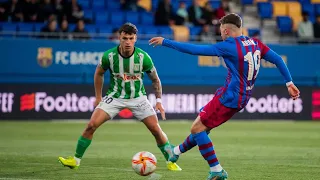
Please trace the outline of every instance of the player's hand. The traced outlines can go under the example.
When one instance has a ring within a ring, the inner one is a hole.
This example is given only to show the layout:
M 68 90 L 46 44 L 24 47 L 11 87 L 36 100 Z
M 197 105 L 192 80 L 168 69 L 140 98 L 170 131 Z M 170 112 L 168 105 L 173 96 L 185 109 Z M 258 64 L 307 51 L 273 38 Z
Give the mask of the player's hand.
M 102 101 L 102 97 L 96 97 L 96 99 L 94 103 L 94 107 L 98 106 L 98 104 Z
M 158 102 L 157 101 L 155 108 L 155 110 L 160 112 L 161 114 L 162 119 L 165 120 L 166 120 L 165 111 L 162 105 L 162 103 Z
M 153 45 L 151 46 L 155 47 L 159 45 L 162 45 L 164 38 L 162 37 L 155 37 L 149 40 L 149 45 Z
M 298 88 L 293 84 L 292 84 L 287 87 L 288 89 L 289 95 L 290 93 L 291 99 L 292 97 L 294 101 L 295 99 L 299 98 L 300 94 L 300 92 Z

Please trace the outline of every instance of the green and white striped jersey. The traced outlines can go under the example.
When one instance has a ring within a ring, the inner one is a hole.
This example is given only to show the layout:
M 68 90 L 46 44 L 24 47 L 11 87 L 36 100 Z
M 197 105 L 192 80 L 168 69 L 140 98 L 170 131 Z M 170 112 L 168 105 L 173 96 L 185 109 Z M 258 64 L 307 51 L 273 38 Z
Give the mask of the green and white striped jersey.
M 136 47 L 132 56 L 128 58 L 124 58 L 119 54 L 118 46 L 108 50 L 104 53 L 100 62 L 100 66 L 105 70 L 109 70 L 110 74 L 110 85 L 106 94 L 109 96 L 116 98 L 128 99 L 135 98 L 146 95 L 146 92 L 143 83 L 143 78 L 144 72 L 149 71 L 154 71 L 154 66 L 151 57 L 147 53 L 141 49 Z

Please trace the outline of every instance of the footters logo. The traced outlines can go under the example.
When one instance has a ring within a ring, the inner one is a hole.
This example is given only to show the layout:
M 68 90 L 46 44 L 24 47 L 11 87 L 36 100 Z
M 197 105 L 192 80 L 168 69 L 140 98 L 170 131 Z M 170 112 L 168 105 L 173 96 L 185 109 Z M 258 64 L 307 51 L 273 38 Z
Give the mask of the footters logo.
M 29 94 L 25 94 L 20 97 L 20 111 L 29 111 L 33 110 L 37 112 L 43 111 L 48 112 L 58 111 L 59 112 L 92 112 L 94 109 L 94 105 L 95 97 L 79 96 L 75 93 L 66 93 L 65 95 L 56 97 L 48 95 L 46 92 L 37 92 Z

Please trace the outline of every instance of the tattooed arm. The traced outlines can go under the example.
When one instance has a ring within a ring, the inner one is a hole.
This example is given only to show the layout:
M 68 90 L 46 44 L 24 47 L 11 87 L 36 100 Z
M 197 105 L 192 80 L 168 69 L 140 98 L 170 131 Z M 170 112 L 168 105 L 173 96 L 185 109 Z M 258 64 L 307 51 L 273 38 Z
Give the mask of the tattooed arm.
M 149 78 L 151 79 L 153 88 L 155 93 L 156 98 L 157 98 L 161 99 L 162 93 L 162 89 L 161 82 L 158 76 L 157 72 L 155 68 L 154 67 L 151 71 L 147 72 Z

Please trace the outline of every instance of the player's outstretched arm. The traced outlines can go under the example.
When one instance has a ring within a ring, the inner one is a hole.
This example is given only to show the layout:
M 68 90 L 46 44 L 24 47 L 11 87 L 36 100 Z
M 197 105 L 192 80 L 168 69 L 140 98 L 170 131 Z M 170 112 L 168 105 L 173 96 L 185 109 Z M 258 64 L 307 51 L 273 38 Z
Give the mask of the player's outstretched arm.
M 154 90 L 157 101 L 155 109 L 160 112 L 163 120 L 166 120 L 165 113 L 165 111 L 162 105 L 161 99 L 162 93 L 162 87 L 160 79 L 155 68 L 154 67 L 151 71 L 147 72 L 149 78 L 150 78 L 152 82 L 152 86 Z
M 94 80 L 95 96 L 96 97 L 95 104 L 93 105 L 97 106 L 100 102 L 102 99 L 102 90 L 104 79 L 104 75 L 105 71 L 99 64 L 96 68 L 94 76 Z
M 271 49 L 262 57 L 266 60 L 276 65 L 282 75 L 285 79 L 287 88 L 290 95 L 294 100 L 298 98 L 300 96 L 300 92 L 298 88 L 296 87 L 292 81 L 292 78 L 288 68 L 281 57 L 282 56 L 280 56 L 272 50 Z
M 155 37 L 150 40 L 149 41 L 149 45 L 151 45 L 155 47 L 159 45 L 165 46 L 179 51 L 181 52 L 190 54 L 195 55 L 214 56 L 219 56 L 217 48 L 214 47 L 214 45 L 199 45 L 187 43 L 179 42 L 167 39 L 165 39 L 162 37 Z

